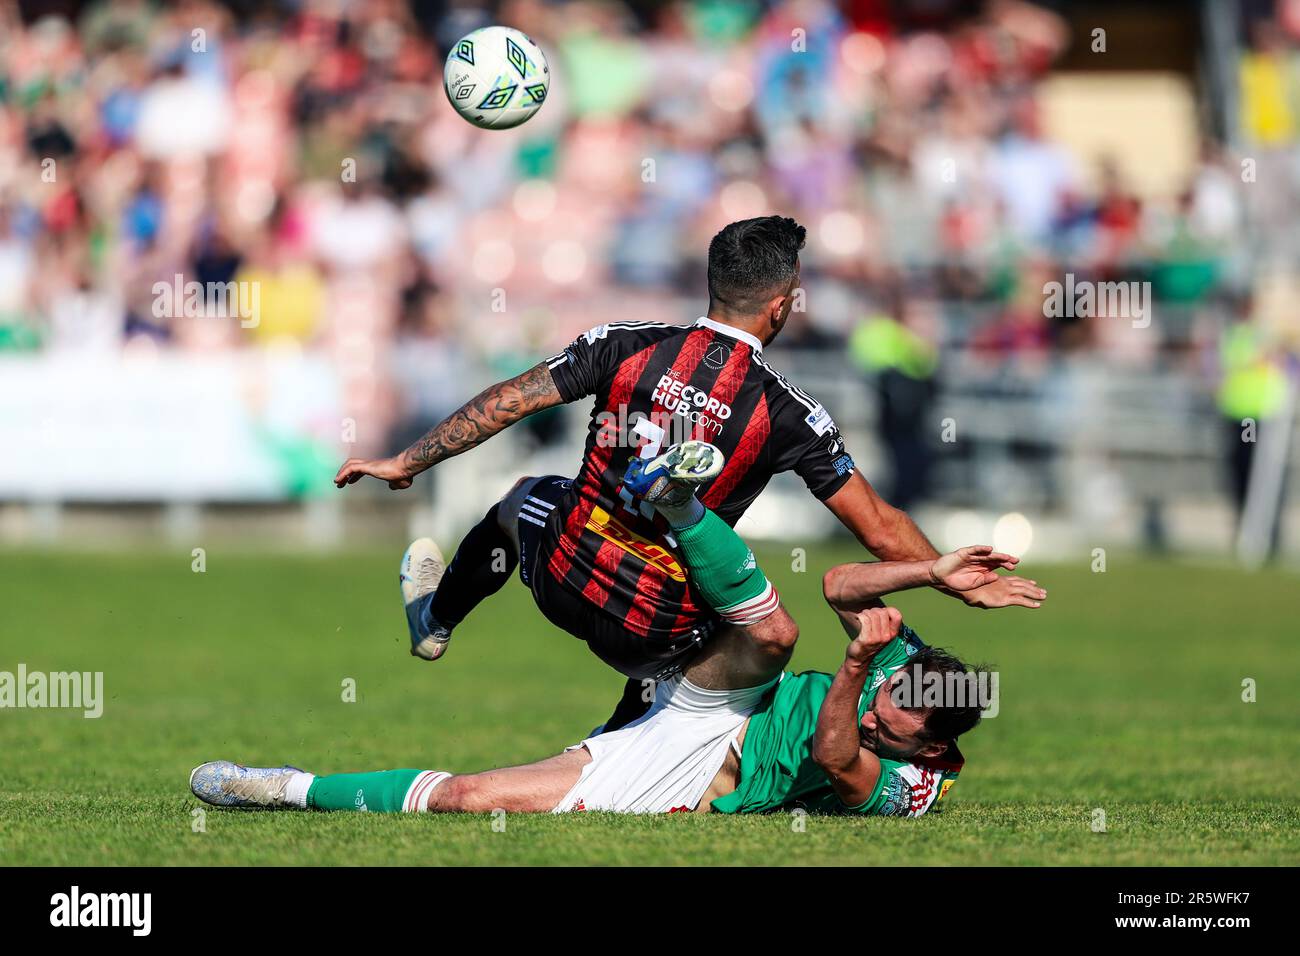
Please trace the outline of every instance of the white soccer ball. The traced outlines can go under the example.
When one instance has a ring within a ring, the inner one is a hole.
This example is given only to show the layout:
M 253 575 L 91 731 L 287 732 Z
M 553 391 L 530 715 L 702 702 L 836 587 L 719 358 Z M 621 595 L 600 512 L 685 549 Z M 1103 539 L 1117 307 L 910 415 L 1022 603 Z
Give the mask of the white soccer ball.
M 549 70 L 544 53 L 528 36 L 517 30 L 500 25 L 475 30 L 457 42 L 448 56 L 444 71 L 444 88 L 451 104 L 461 116 L 474 125 L 482 128 L 505 129 L 520 125 L 533 116 L 544 102 L 549 89 Z

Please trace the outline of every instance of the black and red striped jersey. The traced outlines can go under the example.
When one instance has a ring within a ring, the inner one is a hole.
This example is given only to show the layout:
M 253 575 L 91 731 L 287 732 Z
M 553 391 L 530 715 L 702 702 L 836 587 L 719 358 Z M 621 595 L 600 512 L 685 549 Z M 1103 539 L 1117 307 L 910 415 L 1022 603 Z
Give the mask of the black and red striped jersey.
M 819 500 L 834 495 L 854 471 L 854 464 L 828 411 L 766 363 L 757 337 L 704 317 L 691 326 L 636 322 L 611 323 L 589 330 L 546 363 L 565 403 L 595 395 L 583 463 L 571 489 L 549 517 L 534 574 L 549 574 L 564 587 L 622 621 L 629 630 L 652 641 L 672 641 L 714 615 L 698 600 L 672 550 L 674 543 L 664 519 L 622 490 L 622 476 L 632 455 L 651 456 L 679 441 L 694 437 L 716 444 L 727 457 L 722 473 L 698 491 L 702 502 L 733 526 L 775 474 L 794 469 Z

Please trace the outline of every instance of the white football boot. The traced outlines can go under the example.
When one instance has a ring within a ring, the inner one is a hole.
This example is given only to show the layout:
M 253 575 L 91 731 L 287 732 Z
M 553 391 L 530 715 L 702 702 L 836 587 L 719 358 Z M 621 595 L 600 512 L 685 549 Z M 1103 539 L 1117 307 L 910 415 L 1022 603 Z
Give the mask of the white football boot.
M 700 485 L 715 478 L 723 469 L 726 457 L 715 445 L 701 440 L 687 440 L 674 445 L 658 456 L 650 459 L 635 458 L 630 461 L 624 476 L 624 487 L 633 495 L 655 505 L 679 506 L 686 503 Z
M 426 537 L 414 540 L 403 555 L 399 575 L 400 588 L 407 618 L 411 644 L 411 654 L 429 661 L 438 660 L 446 650 L 451 634 L 450 629 L 437 625 L 432 630 L 424 623 L 422 609 L 429 603 L 425 599 L 436 591 L 446 567 L 441 551 L 432 539 Z
M 192 793 L 204 802 L 215 806 L 228 807 L 273 809 L 286 807 L 285 790 L 291 778 L 302 771 L 290 766 L 275 768 L 250 768 L 227 761 L 214 761 L 200 765 L 191 772 L 189 783 Z

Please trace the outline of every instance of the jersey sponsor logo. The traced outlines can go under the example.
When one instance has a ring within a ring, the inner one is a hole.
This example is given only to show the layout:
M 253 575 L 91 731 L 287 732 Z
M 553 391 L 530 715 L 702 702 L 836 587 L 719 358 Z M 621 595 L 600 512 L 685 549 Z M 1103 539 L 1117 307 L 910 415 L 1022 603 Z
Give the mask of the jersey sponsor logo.
M 731 349 L 723 343 L 715 343 L 710 346 L 705 355 L 703 361 L 706 366 L 714 370 L 720 370 L 725 366 L 731 355 Z
M 908 814 L 911 803 L 910 787 L 899 773 L 890 773 L 882 789 L 882 802 L 879 815 L 890 816 L 899 816 Z
M 935 800 L 936 805 L 943 799 L 955 781 L 953 778 L 945 778 L 942 783 L 938 795 Z
M 602 508 L 595 505 L 586 524 L 586 528 L 648 564 L 657 568 L 675 581 L 686 582 L 686 574 L 671 551 L 626 527 Z
M 704 432 L 716 435 L 721 433 L 724 422 L 732 416 L 732 409 L 730 405 L 710 396 L 708 392 L 690 385 L 675 376 L 675 370 L 671 370 L 661 377 L 652 392 L 651 401 L 671 414 L 681 416 Z
M 805 423 L 820 437 L 824 436 L 835 428 L 835 423 L 827 410 L 818 403 L 805 418 Z
M 855 468 L 855 463 L 851 455 L 845 454 L 837 458 L 832 462 L 832 466 L 838 475 L 851 474 Z
M 939 771 L 909 763 L 894 768 L 882 790 L 881 815 L 892 815 L 916 817 L 925 813 L 937 800 L 941 794 L 939 785 L 946 782 Z

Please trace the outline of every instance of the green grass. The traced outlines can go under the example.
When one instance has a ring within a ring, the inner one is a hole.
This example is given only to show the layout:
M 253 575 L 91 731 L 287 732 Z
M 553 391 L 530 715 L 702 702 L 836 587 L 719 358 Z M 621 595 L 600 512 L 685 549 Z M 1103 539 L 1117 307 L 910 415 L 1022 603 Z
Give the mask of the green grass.
M 768 864 L 1296 864 L 1300 859 L 1296 741 L 1300 739 L 1300 657 L 1295 646 L 1300 597 L 1295 577 L 1112 558 L 1104 575 L 1079 567 L 1029 568 L 1052 594 L 1043 611 L 975 612 L 931 592 L 902 595 L 898 605 L 924 638 L 1000 669 L 1001 712 L 962 741 L 968 763 L 941 816 L 904 820 L 808 818 L 802 833 L 789 815 L 742 818 L 695 815 L 639 818 L 592 814 L 558 817 L 511 815 L 499 833 L 488 816 L 427 817 L 206 811 L 205 832 L 196 832 L 186 773 L 199 761 L 223 757 L 259 765 L 289 761 L 320 772 L 414 766 L 469 770 L 530 760 L 556 752 L 607 716 L 622 680 L 540 616 L 515 581 L 460 628 L 448 657 L 434 666 L 410 659 L 396 593 L 395 554 L 321 558 L 267 557 L 210 549 L 207 573 L 192 573 L 189 553 L 113 556 L 34 552 L 0 555 L 6 597 L 0 617 L 0 671 L 104 671 L 106 708 L 98 721 L 62 710 L 0 710 L 0 864 Z M 818 597 L 819 573 L 791 573 L 788 553 L 769 549 L 759 555 L 804 630 L 794 668 L 834 669 L 843 642 Z M 827 548 L 809 555 L 813 572 L 855 553 Z M 1259 701 L 1243 703 L 1241 683 L 1255 678 Z M 1106 833 L 1089 827 L 1094 807 L 1106 811 Z M 344 679 L 356 680 L 357 702 L 341 701 Z

